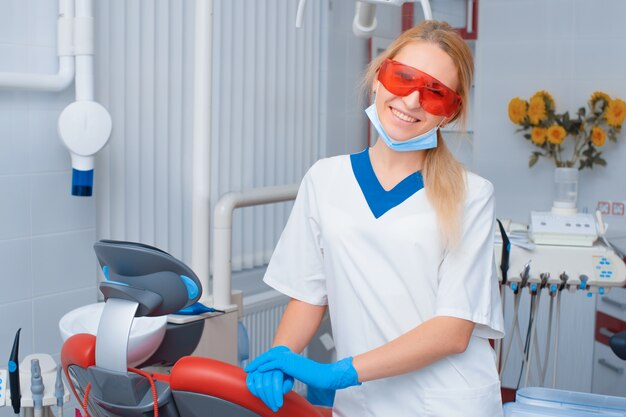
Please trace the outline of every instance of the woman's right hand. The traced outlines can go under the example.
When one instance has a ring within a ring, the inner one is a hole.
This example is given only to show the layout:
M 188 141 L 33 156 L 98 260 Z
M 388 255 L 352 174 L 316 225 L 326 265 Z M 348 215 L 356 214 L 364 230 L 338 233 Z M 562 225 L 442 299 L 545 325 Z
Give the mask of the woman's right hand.
M 271 370 L 266 372 L 255 371 L 248 373 L 246 380 L 247 387 L 252 394 L 259 398 L 271 409 L 275 412 L 283 406 L 283 396 L 293 388 L 294 382 L 294 378 L 286 374 L 279 370 Z M 287 349 L 283 345 L 272 349 Z

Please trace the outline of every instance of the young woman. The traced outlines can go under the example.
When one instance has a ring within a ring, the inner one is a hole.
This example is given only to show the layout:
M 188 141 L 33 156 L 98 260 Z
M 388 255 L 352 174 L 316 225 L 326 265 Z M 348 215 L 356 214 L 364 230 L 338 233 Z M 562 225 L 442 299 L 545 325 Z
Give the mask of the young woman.
M 495 354 L 487 339 L 503 337 L 503 321 L 493 255 L 494 217 L 493 187 L 489 181 L 464 170 L 447 149 L 439 128 L 467 115 L 467 97 L 473 74 L 472 54 L 463 40 L 445 22 L 427 21 L 404 33 L 370 64 L 364 82 L 375 94 L 375 103 L 365 111 L 380 136 L 374 146 L 359 153 L 320 160 L 305 174 L 292 212 L 263 279 L 269 285 L 292 298 L 279 325 L 273 348 L 256 359 L 246 368 L 248 388 L 275 411 L 282 405 L 283 393 L 292 388 L 293 377 L 318 388 L 337 389 L 332 415 L 345 417 L 403 416 L 454 417 L 489 417 L 503 415 Z M 328 307 L 339 362 L 322 365 L 298 355 L 311 339 Z

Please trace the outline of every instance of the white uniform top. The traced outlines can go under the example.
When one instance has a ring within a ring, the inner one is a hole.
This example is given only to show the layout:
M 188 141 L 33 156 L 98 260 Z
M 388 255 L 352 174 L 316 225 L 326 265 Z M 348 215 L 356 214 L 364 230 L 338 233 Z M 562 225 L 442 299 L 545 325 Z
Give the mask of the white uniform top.
M 494 260 L 493 241 L 495 228 L 493 187 L 490 182 L 472 173 L 467 173 L 467 189 L 461 240 L 454 252 L 445 252 L 439 237 L 435 212 L 426 197 L 420 172 L 414 173 L 387 193 L 375 177 L 367 149 L 361 153 L 323 159 L 314 164 L 303 179 L 291 214 L 270 262 L 264 280 L 268 285 L 293 298 L 315 305 L 328 305 L 338 359 L 358 355 L 387 343 L 435 316 L 450 316 L 470 320 L 477 324 L 465 353 L 448 356 L 426 367 L 407 374 L 366 382 L 359 386 L 337 391 L 332 415 L 344 417 L 457 417 L 489 417 L 502 415 L 499 379 L 495 364 L 495 355 L 487 339 L 503 337 L 503 317 Z

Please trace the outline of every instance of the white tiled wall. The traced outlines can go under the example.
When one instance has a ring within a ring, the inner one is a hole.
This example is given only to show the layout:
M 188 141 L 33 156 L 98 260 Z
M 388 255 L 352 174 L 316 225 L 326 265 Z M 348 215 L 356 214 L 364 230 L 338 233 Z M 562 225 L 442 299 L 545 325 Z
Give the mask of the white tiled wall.
M 21 328 L 20 358 L 35 352 L 50 353 L 57 359 L 62 345 L 57 325 L 60 317 L 73 308 L 96 301 L 96 263 L 92 248 L 96 235 L 95 203 L 93 198 L 77 198 L 70 195 L 71 168 L 69 155 L 58 138 L 56 131 L 56 122 L 62 109 L 73 100 L 73 86 L 59 93 L 25 92 L 0 89 L 0 318 L 0 367 L 6 367 L 16 329 Z M 56 46 L 56 18 L 58 11 L 57 1 L 22 0 L 0 2 L 0 72 L 53 73 L 57 71 Z M 9 408 L 0 408 L 0 417 L 13 415 Z
M 517 96 L 528 99 L 536 90 L 547 89 L 554 97 L 558 111 L 570 110 L 570 114 L 585 105 L 591 93 L 599 90 L 626 100 L 626 2 L 619 0 L 596 1 L 574 0 L 481 0 L 479 4 L 479 39 L 477 44 L 476 111 L 474 145 L 474 168 L 495 184 L 498 216 L 527 222 L 529 209 L 549 210 L 552 203 L 553 165 L 547 160 L 542 160 L 532 169 L 528 168 L 528 157 L 535 148 L 515 132 L 516 127 L 508 119 L 507 106 L 510 99 Z M 579 208 L 594 209 L 598 200 L 626 201 L 626 166 L 623 162 L 626 157 L 626 133 L 622 133 L 618 143 L 606 145 L 603 154 L 609 166 L 581 171 L 579 182 Z M 623 216 L 617 217 L 606 218 L 614 232 L 626 231 L 626 221 Z

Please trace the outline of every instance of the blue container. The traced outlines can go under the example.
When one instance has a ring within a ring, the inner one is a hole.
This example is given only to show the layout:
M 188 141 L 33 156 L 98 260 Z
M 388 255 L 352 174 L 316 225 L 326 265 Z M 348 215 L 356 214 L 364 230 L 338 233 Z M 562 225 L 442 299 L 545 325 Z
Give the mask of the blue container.
M 521 404 L 557 409 L 573 410 L 590 412 L 597 416 L 619 416 L 626 417 L 626 398 L 620 397 L 553 389 L 534 387 L 519 389 L 516 394 L 516 403 Z
M 612 414 L 608 414 L 563 408 L 555 408 L 543 407 L 519 403 L 508 403 L 503 406 L 503 413 L 504 417 L 594 417 L 613 416 Z

